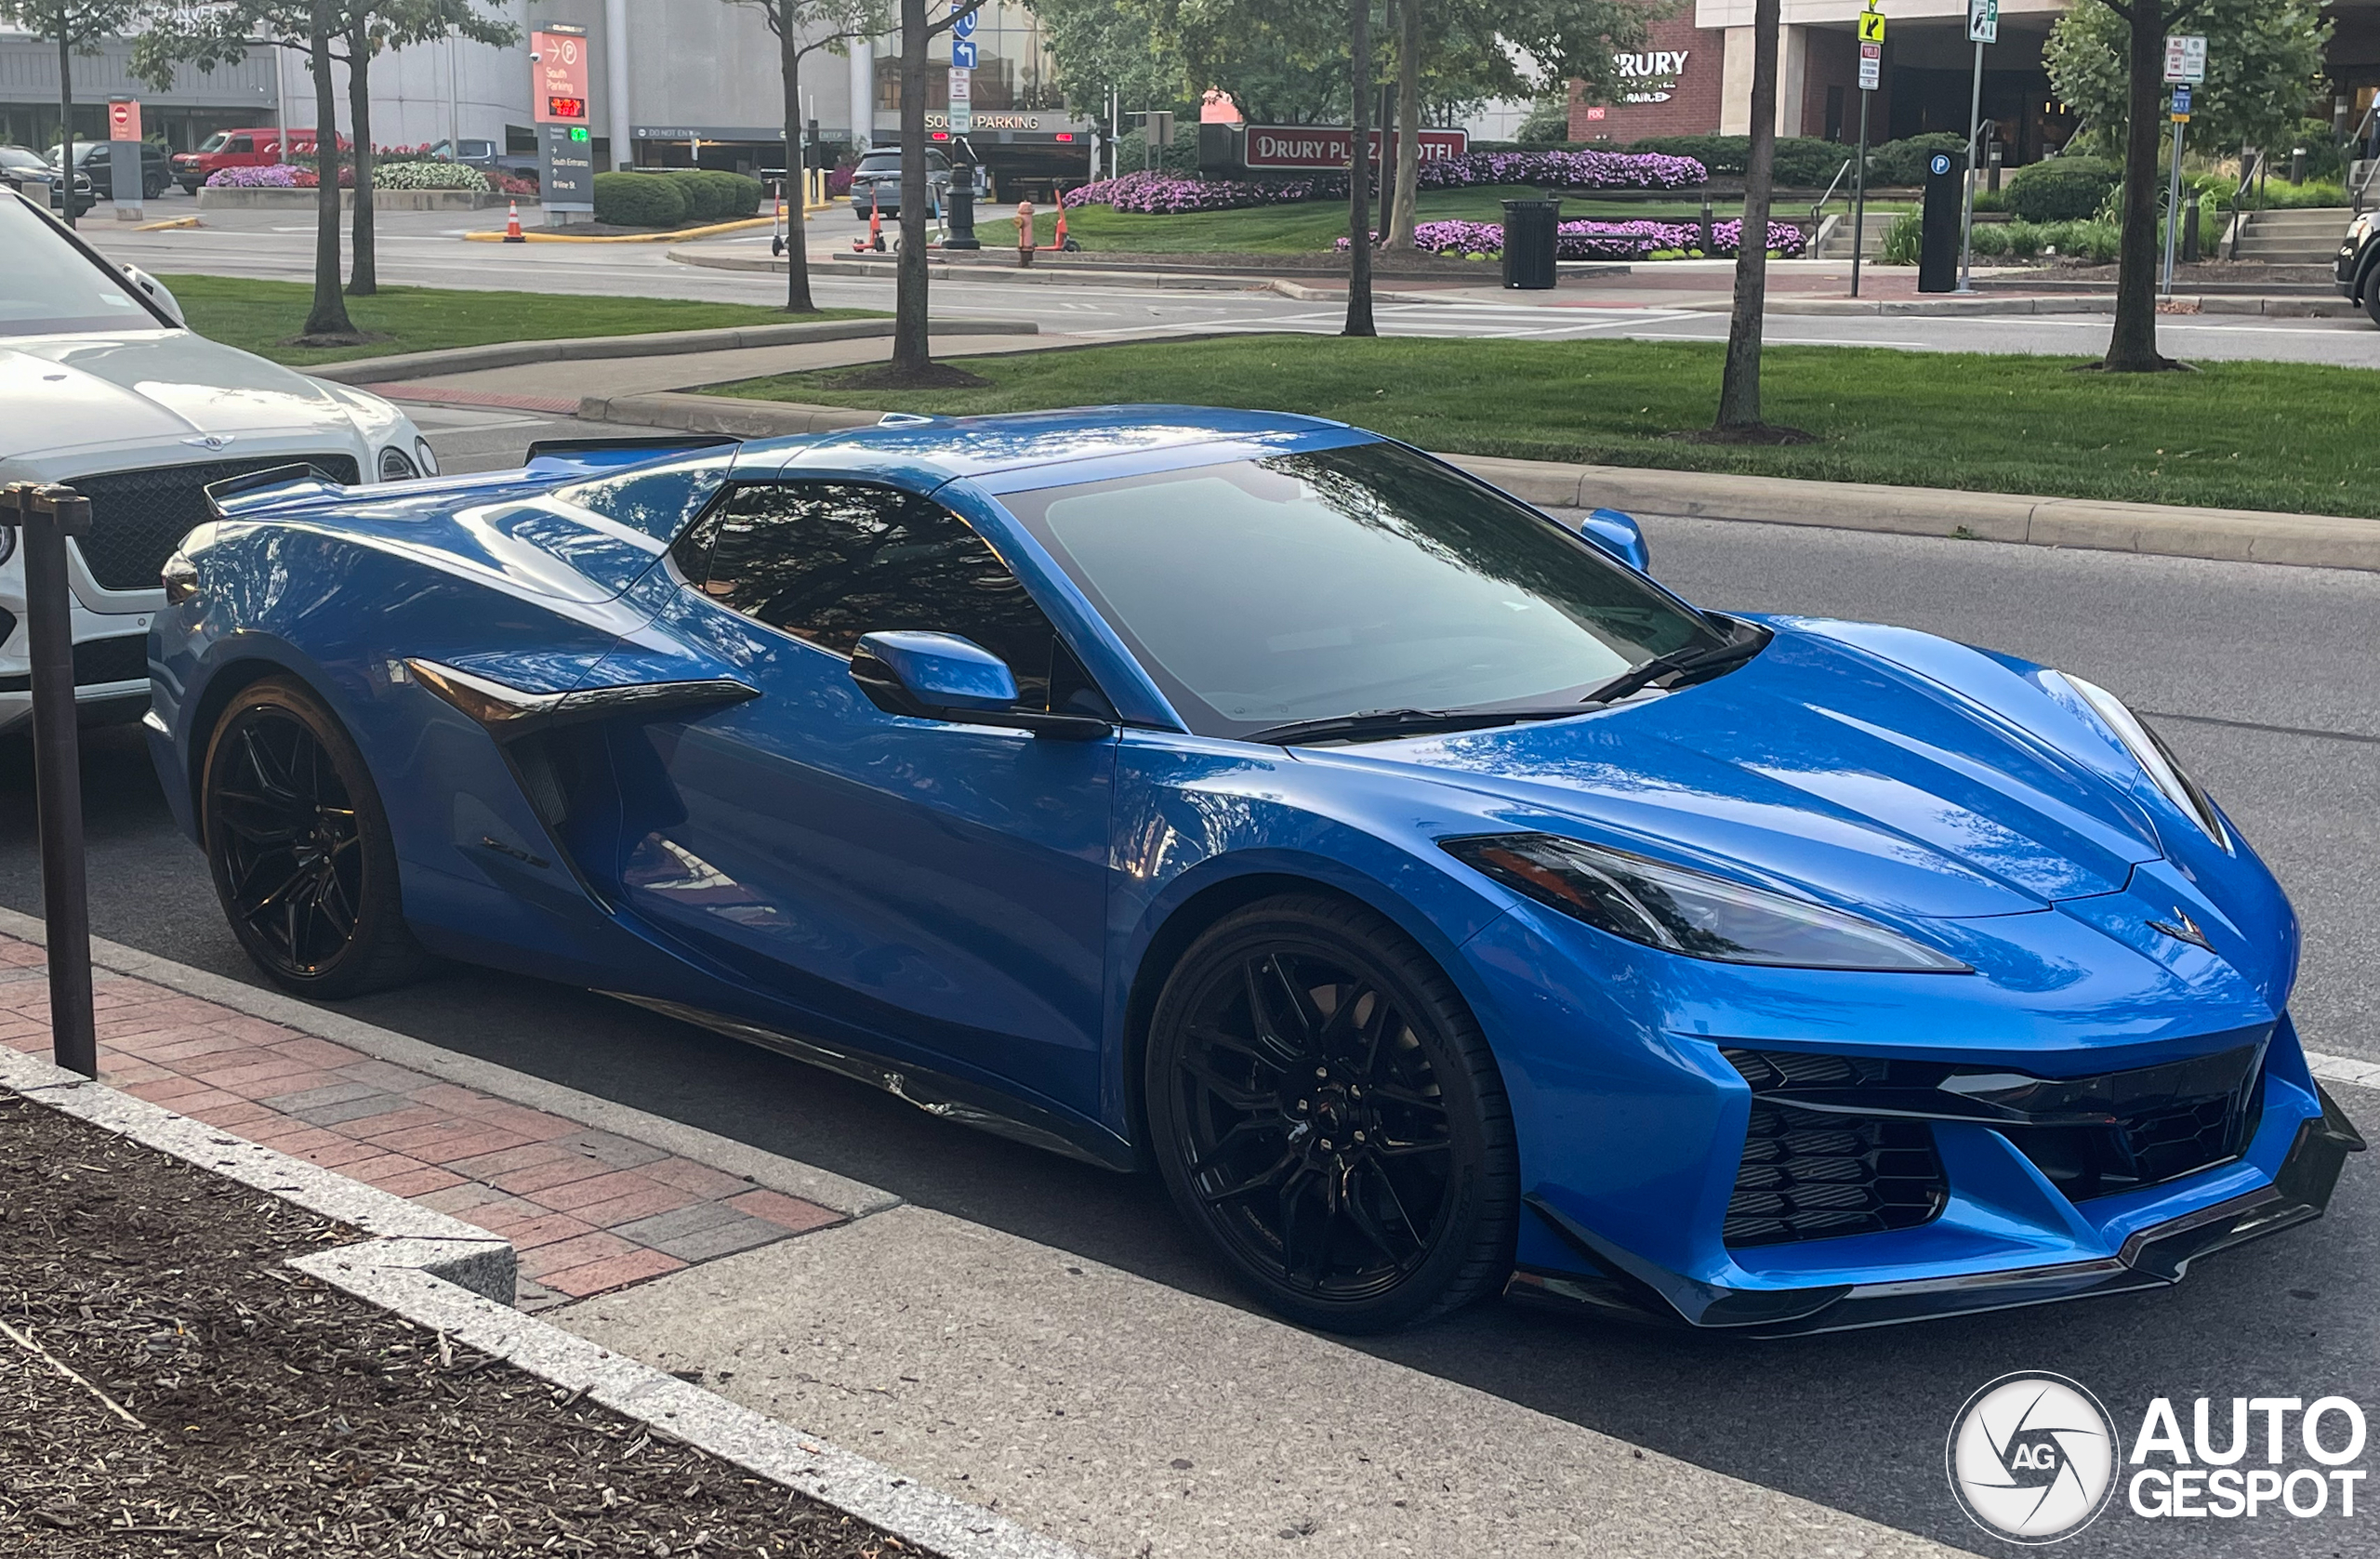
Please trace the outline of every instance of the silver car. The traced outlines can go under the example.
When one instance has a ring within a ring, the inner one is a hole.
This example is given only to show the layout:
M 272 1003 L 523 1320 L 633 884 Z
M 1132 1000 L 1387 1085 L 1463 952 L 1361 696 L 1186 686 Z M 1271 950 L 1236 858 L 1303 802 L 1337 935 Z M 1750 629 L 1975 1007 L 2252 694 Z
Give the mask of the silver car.
M 900 152 L 896 148 L 871 151 L 864 154 L 854 170 L 851 187 L 851 208 L 861 222 L 867 221 L 872 206 L 888 221 L 899 213 L 902 179 Z M 930 201 L 936 209 L 946 207 L 953 176 L 952 163 L 945 152 L 929 149 L 926 154 Z

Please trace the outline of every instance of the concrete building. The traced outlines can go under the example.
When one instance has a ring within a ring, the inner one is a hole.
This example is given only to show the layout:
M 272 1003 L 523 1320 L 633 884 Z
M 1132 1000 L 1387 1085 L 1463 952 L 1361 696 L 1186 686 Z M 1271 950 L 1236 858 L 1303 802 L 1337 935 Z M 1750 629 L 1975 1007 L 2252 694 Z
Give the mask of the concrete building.
M 1590 103 L 1574 88 L 1569 127 L 1572 140 L 1626 142 L 1651 136 L 1749 133 L 1753 0 L 1696 0 L 1690 9 L 1654 24 L 1646 49 L 1619 60 L 1632 89 L 1615 103 Z M 1881 85 L 1869 104 L 1871 143 L 1936 131 L 1964 133 L 1972 86 L 1973 46 L 1965 37 L 1965 0 L 1884 0 L 1888 20 Z M 1778 85 L 1778 134 L 1856 142 L 1859 112 L 1856 27 L 1860 0 L 1783 0 Z M 2076 116 L 2056 98 L 2043 60 L 2043 46 L 2067 0 L 2001 0 L 1998 40 L 1986 52 L 1982 114 L 1992 121 L 2006 164 L 2030 163 L 2065 143 L 2080 127 Z M 2360 117 L 2380 88 L 2380 0 L 2345 0 L 2328 8 L 2335 26 L 2327 63 L 2333 89 Z M 2316 102 L 2308 112 L 2324 116 L 2329 106 Z
M 519 152 L 535 152 L 527 34 L 536 27 L 556 22 L 586 28 L 590 54 L 591 137 L 598 166 L 704 165 L 755 172 L 785 165 L 778 43 L 758 7 L 721 0 L 483 0 L 483 8 L 519 28 L 522 42 L 506 49 L 447 39 L 386 54 L 372 63 L 374 142 L 403 147 L 463 138 L 494 139 Z M 1093 140 L 1090 118 L 1070 113 L 1053 86 L 1054 68 L 1038 20 L 1021 0 L 995 0 L 976 15 L 971 147 L 999 178 L 1088 178 Z M 156 92 L 128 76 L 129 40 L 111 40 L 98 57 L 73 59 L 77 136 L 97 135 L 109 96 L 140 98 L 146 126 L 182 150 L 219 128 L 284 125 L 313 128 L 314 86 L 304 53 L 259 43 L 245 61 L 208 74 L 185 72 L 169 91 Z M 835 149 L 895 139 L 901 103 L 896 38 L 810 54 L 800 82 L 803 118 L 815 122 L 820 142 Z M 0 33 L 0 139 L 46 147 L 56 139 L 58 87 L 55 46 Z M 933 38 L 928 96 L 930 131 L 946 143 L 950 33 Z M 340 132 L 348 133 L 345 72 L 338 78 Z

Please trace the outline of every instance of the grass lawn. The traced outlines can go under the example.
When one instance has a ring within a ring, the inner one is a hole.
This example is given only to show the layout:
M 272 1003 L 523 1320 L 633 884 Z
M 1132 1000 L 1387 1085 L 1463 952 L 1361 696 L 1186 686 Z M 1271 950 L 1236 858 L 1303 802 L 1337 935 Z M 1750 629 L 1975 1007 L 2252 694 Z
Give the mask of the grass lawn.
M 828 388 L 833 371 L 719 386 L 712 393 L 927 412 L 986 412 L 1093 403 L 1169 401 L 1288 410 L 1349 421 L 1440 452 L 2380 518 L 2380 378 L 2369 370 L 2289 363 L 2211 362 L 2201 372 L 2115 377 L 2069 372 L 2077 359 L 1771 345 L 1764 353 L 1763 403 L 1768 419 L 1817 434 L 1815 444 L 1777 448 L 1710 447 L 1662 436 L 1709 425 L 1716 406 L 1723 349 L 1697 344 L 1339 337 L 1282 335 L 968 357 L 964 366 L 995 383 L 980 390 L 844 392 Z
M 813 316 L 793 316 L 766 306 L 654 298 L 390 286 L 371 297 L 348 298 L 350 320 L 364 332 L 384 337 L 357 347 L 305 348 L 282 344 L 300 332 L 311 299 L 311 284 L 176 273 L 161 278 L 181 304 L 189 325 L 199 334 L 284 363 L 301 366 L 351 359 L 515 340 L 637 334 L 870 315 L 872 310 L 826 310 Z
M 1317 201 L 1288 205 L 1180 215 L 1147 215 L 1118 212 L 1108 206 L 1076 207 L 1068 211 L 1069 234 L 1088 250 L 1183 253 L 1201 252 L 1299 253 L 1327 250 L 1349 230 L 1345 201 Z M 1417 205 L 1421 221 L 1460 219 L 1501 222 L 1503 198 L 1539 198 L 1539 190 L 1525 186 L 1475 186 L 1421 192 Z M 1699 197 L 1640 201 L 1565 197 L 1564 219 L 1629 220 L 1696 218 L 1700 211 Z M 988 248 L 1013 248 L 1016 240 L 1013 215 L 975 224 L 978 238 Z M 1038 241 L 1045 246 L 1053 242 L 1055 212 L 1041 209 L 1035 219 Z M 1713 220 L 1734 219 L 1740 213 L 1740 203 L 1713 203 Z M 1004 203 L 978 205 L 981 214 L 1013 210 Z

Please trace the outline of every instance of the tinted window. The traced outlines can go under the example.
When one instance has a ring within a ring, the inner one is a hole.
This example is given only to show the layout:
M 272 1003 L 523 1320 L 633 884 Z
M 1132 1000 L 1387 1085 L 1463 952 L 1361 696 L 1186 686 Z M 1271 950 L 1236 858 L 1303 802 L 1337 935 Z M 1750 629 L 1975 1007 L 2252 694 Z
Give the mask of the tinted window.
M 1561 706 L 1644 658 L 1718 638 L 1700 616 L 1548 518 L 1400 445 L 1368 444 L 1005 495 L 1002 502 L 1038 535 L 1124 638 L 1196 731 L 1231 736 L 1276 724 L 1378 710 Z
M 944 631 L 970 639 L 1009 663 L 1026 707 L 1083 707 L 1084 680 L 1042 611 L 989 546 L 959 519 L 927 500 L 891 489 L 853 484 L 751 485 L 738 490 L 688 541 L 707 552 L 707 562 L 689 569 L 687 548 L 680 549 L 681 565 L 714 601 L 808 642 L 847 656 L 865 632 L 904 629 Z
M 239 136 L 231 139 L 224 150 L 233 153 L 250 153 L 253 150 L 252 139 L 247 136 Z
M 863 156 L 857 166 L 857 171 L 873 173 L 897 171 L 900 163 L 897 152 L 872 152 Z

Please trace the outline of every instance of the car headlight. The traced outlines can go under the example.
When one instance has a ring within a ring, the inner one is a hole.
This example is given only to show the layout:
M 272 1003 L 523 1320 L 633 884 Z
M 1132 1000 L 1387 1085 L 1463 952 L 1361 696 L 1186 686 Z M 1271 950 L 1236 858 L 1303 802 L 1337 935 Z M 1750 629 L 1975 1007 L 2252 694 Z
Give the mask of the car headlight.
M 2227 852 L 2233 850 L 2233 841 L 2209 798 L 2183 769 L 2165 743 L 2109 691 L 2070 673 L 2050 671 L 2047 676 L 2064 683 L 2132 755 L 2158 789 Z
M 439 475 L 439 466 L 435 452 L 425 437 L 417 437 L 415 442 L 415 457 L 421 472 L 425 475 L 433 477 Z
M 384 482 L 392 482 L 411 480 L 421 475 L 413 456 L 402 449 L 391 446 L 382 450 L 378 457 L 377 466 L 379 479 Z
M 1495 880 L 1576 919 L 1636 943 L 1689 957 L 1732 963 L 1852 971 L 1972 973 L 1968 965 L 1872 922 L 1823 905 L 1584 841 L 1548 834 L 1506 834 L 1448 839 L 1442 848 Z

